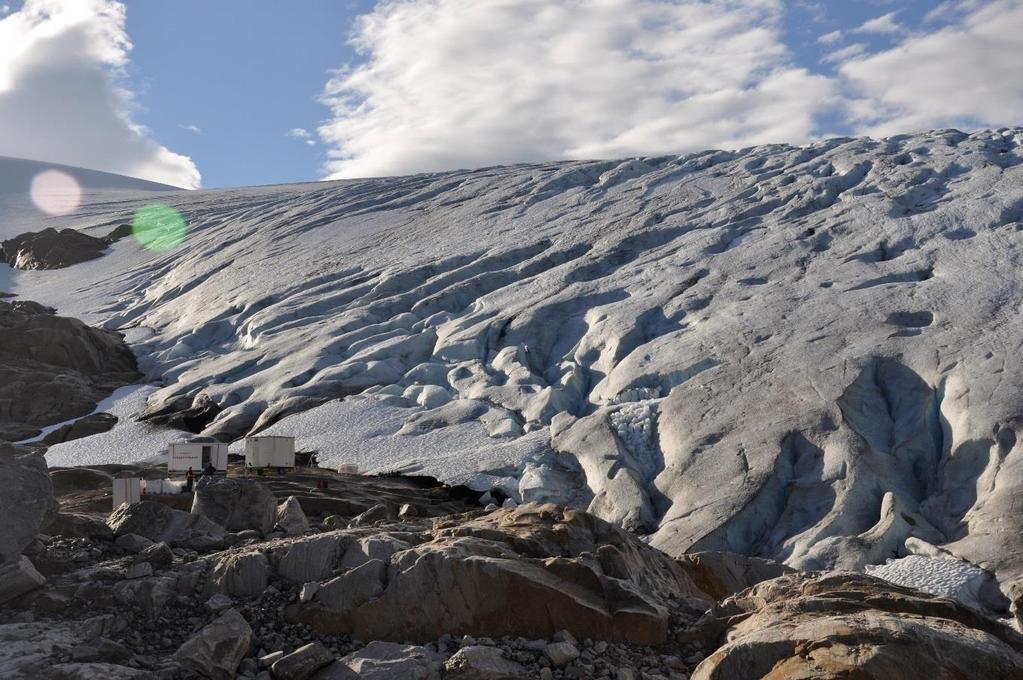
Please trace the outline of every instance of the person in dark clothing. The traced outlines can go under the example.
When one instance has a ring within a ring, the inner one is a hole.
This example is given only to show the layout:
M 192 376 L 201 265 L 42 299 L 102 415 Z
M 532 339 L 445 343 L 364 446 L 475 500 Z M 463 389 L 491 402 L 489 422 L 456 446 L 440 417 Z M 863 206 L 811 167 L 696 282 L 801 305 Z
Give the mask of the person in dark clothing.
M 190 492 L 193 490 L 194 480 L 194 473 L 192 467 L 189 467 L 186 474 L 186 492 Z
M 203 473 L 206 476 L 214 476 L 216 472 L 216 469 L 211 462 L 204 468 Z

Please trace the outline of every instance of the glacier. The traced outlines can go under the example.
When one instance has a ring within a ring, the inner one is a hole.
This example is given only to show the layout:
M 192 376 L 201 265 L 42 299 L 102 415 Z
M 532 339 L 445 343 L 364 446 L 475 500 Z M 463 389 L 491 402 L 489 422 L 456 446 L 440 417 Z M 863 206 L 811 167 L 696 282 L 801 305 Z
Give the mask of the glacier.
M 154 253 L 125 238 L 99 259 L 57 271 L 0 271 L 0 288 L 126 335 L 151 386 L 145 411 L 152 414 L 212 403 L 217 411 L 200 433 L 233 441 L 256 431 L 295 434 L 300 448 L 319 450 L 323 464 L 357 463 L 363 471 L 425 474 L 482 490 L 488 484 L 516 500 L 545 498 L 577 504 L 639 533 L 670 555 L 713 548 L 778 559 L 797 568 L 861 569 L 908 555 L 906 540 L 923 540 L 996 576 L 1002 590 L 984 591 L 984 606 L 1004 613 L 1023 597 L 1023 512 L 1016 500 L 1023 476 L 1020 260 L 1023 250 L 1023 129 L 972 132 L 945 130 L 882 139 L 848 138 L 651 158 L 534 164 L 399 177 L 220 190 L 98 193 L 66 219 L 6 215 L 8 233 L 67 225 L 100 236 L 154 200 L 179 210 L 190 226 L 186 243 L 171 252 Z M 98 454 L 84 452 L 91 439 L 51 447 L 50 463 L 124 461 L 159 452 L 169 433 L 122 419 Z

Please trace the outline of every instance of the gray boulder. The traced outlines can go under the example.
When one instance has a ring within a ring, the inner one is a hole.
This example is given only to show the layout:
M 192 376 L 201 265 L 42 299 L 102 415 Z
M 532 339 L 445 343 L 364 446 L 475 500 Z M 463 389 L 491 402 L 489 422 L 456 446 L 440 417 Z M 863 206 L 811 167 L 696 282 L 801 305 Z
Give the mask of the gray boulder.
M 461 649 L 448 659 L 445 665 L 445 677 L 454 680 L 513 680 L 529 677 L 527 669 L 519 663 L 505 658 L 499 648 L 487 646 L 475 645 L 465 647 Z
M 363 648 L 344 657 L 341 662 L 363 680 L 394 680 L 398 678 L 405 680 L 427 680 L 438 673 L 443 665 L 443 658 L 424 647 L 386 642 L 374 641 Z
M 286 535 L 291 536 L 301 535 L 309 530 L 310 526 L 307 518 L 297 498 L 293 496 L 290 496 L 277 507 L 276 516 L 276 524 Z
M 270 567 L 268 559 L 263 553 L 254 551 L 226 555 L 222 557 L 215 563 L 211 573 L 210 586 L 212 591 L 225 593 L 234 597 L 249 598 L 258 596 L 265 590 L 268 584 L 270 575 Z
M 141 562 L 149 562 L 155 567 L 160 567 L 167 566 L 173 563 L 174 555 L 169 545 L 165 542 L 158 542 L 150 545 L 139 552 L 136 559 Z
M 44 584 L 46 580 L 34 567 L 28 558 L 22 555 L 7 563 L 0 566 L 0 605 L 8 601 L 18 597 Z
M 252 642 L 252 630 L 246 620 L 234 609 L 230 609 L 213 622 L 203 628 L 183 644 L 175 654 L 175 659 L 183 666 L 211 680 L 233 680 L 240 663 L 247 653 Z
M 314 642 L 300 647 L 290 654 L 284 656 L 272 664 L 271 669 L 274 677 L 278 680 L 306 680 L 321 669 L 335 661 L 334 655 L 320 643 Z
M 223 528 L 201 515 L 190 514 L 155 501 L 143 501 L 129 505 L 123 505 L 112 512 L 107 522 L 115 536 L 119 538 L 128 534 L 136 534 L 145 538 L 152 542 L 165 542 L 169 544 L 201 548 L 212 548 L 222 543 L 225 533 Z
M 4 518 L 0 526 L 0 563 L 15 560 L 40 532 L 56 517 L 58 506 L 55 499 L 45 460 L 42 452 L 0 441 L 0 517 Z
M 68 537 L 96 539 L 110 541 L 114 539 L 113 533 L 109 526 L 101 519 L 90 515 L 62 512 L 57 514 L 54 520 L 47 528 L 47 533 Z
M 234 478 L 212 477 L 202 477 L 197 484 L 191 512 L 195 515 L 203 516 L 230 531 L 236 532 L 248 529 L 254 529 L 266 534 L 273 530 L 277 515 L 277 503 L 271 492 L 261 484 L 253 480 Z

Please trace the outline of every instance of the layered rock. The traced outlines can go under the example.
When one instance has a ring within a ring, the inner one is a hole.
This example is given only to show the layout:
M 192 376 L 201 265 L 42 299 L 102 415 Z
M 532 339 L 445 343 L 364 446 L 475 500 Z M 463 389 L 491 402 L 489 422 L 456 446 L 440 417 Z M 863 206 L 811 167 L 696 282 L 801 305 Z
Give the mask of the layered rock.
M 0 517 L 4 518 L 0 526 L 0 563 L 15 560 L 36 535 L 55 518 L 58 510 L 45 460 L 41 452 L 0 441 Z
M 354 633 L 364 638 L 429 640 L 445 632 L 491 635 L 519 634 L 550 635 L 565 628 L 579 637 L 657 643 L 667 636 L 669 602 L 675 598 L 704 604 L 709 601 L 674 561 L 640 543 L 634 536 L 588 514 L 551 505 L 530 504 L 494 512 L 469 521 L 438 524 L 430 534 L 418 537 L 417 545 L 391 554 L 386 562 L 371 558 L 322 585 L 311 604 L 297 607 L 295 616 L 319 629 Z
M 707 614 L 702 625 L 714 630 L 721 647 L 704 660 L 693 673 L 692 680 L 891 680 L 931 680 L 945 678 L 1018 680 L 1023 677 L 1023 635 L 952 601 L 902 588 L 871 577 L 852 573 L 790 574 L 766 581 L 726 601 Z
M 32 302 L 0 302 L 0 439 L 16 441 L 36 435 L 41 427 L 90 414 L 98 402 L 119 387 L 129 384 L 138 378 L 135 358 L 118 333 L 89 327 L 77 320 L 54 315 L 52 311 Z

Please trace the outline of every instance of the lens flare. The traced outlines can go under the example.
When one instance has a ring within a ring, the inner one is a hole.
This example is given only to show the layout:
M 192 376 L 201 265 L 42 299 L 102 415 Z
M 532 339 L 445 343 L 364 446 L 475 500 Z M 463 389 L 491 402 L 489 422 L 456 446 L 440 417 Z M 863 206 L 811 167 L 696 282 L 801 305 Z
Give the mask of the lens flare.
M 81 203 L 82 191 L 77 181 L 69 174 L 56 170 L 47 170 L 35 175 L 31 183 L 30 191 L 31 201 L 43 212 L 50 215 L 67 215 L 77 210 Z
M 142 246 L 149 250 L 160 252 L 172 250 L 180 245 L 185 239 L 187 232 L 187 222 L 179 212 L 166 205 L 155 203 L 146 206 L 137 211 L 133 219 L 132 230 L 135 237 Z

